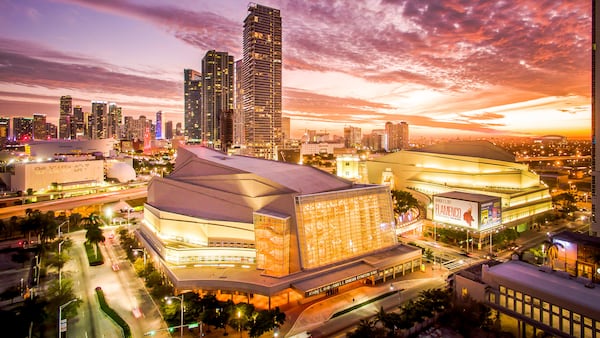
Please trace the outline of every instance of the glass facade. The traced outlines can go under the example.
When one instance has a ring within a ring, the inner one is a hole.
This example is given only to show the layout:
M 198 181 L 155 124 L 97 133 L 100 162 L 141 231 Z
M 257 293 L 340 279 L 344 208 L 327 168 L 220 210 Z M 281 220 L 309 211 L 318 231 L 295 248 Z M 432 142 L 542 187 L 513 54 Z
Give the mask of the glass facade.
M 296 208 L 299 242 L 302 266 L 306 269 L 315 268 L 369 253 L 382 248 L 389 247 L 397 243 L 391 197 L 388 187 L 376 186 L 364 188 L 310 195 L 296 196 Z
M 494 293 L 488 293 L 488 301 L 538 322 L 553 328 L 573 337 L 600 337 L 600 320 L 593 318 L 587 317 L 570 309 L 561 307 L 550 303 L 536 297 L 522 293 L 501 285 L 499 288 L 498 298 Z
M 264 269 L 265 274 L 273 276 L 284 276 L 289 274 L 290 270 L 289 266 L 290 258 L 290 218 L 281 218 L 266 214 L 258 213 L 254 213 L 254 221 L 256 241 L 256 260 L 258 269 Z

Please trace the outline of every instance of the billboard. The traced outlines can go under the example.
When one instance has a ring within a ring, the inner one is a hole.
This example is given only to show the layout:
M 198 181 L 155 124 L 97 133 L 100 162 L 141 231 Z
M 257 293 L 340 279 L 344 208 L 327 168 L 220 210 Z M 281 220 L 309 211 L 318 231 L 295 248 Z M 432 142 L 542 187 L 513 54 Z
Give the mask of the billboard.
M 434 205 L 433 220 L 439 222 L 458 226 L 479 231 L 498 226 L 502 224 L 501 209 L 501 202 L 500 198 L 490 197 L 483 200 L 475 201 L 463 199 L 457 199 L 445 196 L 434 196 Z
M 473 229 L 478 229 L 479 213 L 478 202 L 455 199 L 444 197 L 434 196 L 434 206 L 433 219 L 434 221 Z
M 481 217 L 480 223 L 479 230 L 483 230 L 501 225 L 502 221 L 501 214 L 501 210 L 500 199 L 497 200 L 481 203 L 480 213 Z

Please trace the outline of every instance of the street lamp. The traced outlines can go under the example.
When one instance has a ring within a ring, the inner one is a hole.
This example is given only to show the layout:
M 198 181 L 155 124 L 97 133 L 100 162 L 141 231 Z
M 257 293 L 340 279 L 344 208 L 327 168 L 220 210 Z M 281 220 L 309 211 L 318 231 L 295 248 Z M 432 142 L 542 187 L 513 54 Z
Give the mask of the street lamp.
M 140 249 L 138 248 L 134 248 L 130 249 L 132 250 L 134 255 L 137 256 L 138 252 L 142 252 L 143 254 L 143 259 L 144 269 L 146 266 L 146 252 L 145 248 Z
M 74 302 L 78 300 L 77 299 L 73 299 L 64 304 L 59 306 L 58 325 L 58 337 L 60 338 L 61 336 L 61 331 L 62 313 L 62 309 Z M 66 331 L 66 325 L 65 327 L 65 333 Z
M 184 311 L 184 295 L 183 293 L 179 296 L 181 297 L 175 296 L 169 296 L 165 297 L 165 300 L 167 300 L 167 304 L 171 304 L 171 300 L 174 299 L 176 299 L 180 301 L 181 305 L 180 311 L 181 315 L 180 324 L 180 337 L 183 337 L 183 331 Z
M 61 264 L 61 247 L 64 242 L 64 240 L 58 243 L 58 255 L 59 263 L 58 261 L 59 279 L 59 290 L 62 291 L 62 283 Z
M 68 225 L 69 221 L 70 220 L 67 220 L 63 222 L 58 226 L 57 232 L 58 230 L 58 238 L 61 238 L 62 236 L 61 228 L 66 222 Z
M 237 313 L 238 325 L 238 329 L 240 338 L 242 337 L 241 328 L 241 313 L 238 309 Z

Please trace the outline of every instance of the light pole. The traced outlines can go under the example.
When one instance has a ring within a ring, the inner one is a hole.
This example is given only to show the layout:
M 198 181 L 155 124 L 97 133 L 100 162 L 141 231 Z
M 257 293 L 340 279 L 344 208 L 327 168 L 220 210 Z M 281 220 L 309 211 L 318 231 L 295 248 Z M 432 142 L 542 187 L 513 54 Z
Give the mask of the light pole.
M 63 222 L 59 225 L 57 230 L 58 234 L 58 238 L 61 238 L 62 237 L 62 233 L 61 228 L 66 222 L 68 225 L 69 221 L 70 220 L 67 220 Z
M 60 338 L 61 336 L 61 329 L 62 313 L 62 309 L 72 303 L 76 301 L 77 301 L 77 299 L 73 299 L 64 304 L 59 306 L 58 321 L 58 337 Z M 66 326 L 65 328 L 65 333 L 66 331 Z
M 238 325 L 238 329 L 240 338 L 242 337 L 241 330 L 241 313 L 238 309 L 237 313 Z
M 493 245 L 492 241 L 493 235 L 492 237 L 493 232 L 494 231 L 490 230 L 490 255 L 494 254 L 493 253 Z
M 146 252 L 145 248 L 140 249 L 136 248 L 132 248 L 133 253 L 137 256 L 138 252 L 143 252 L 143 258 L 144 270 L 146 266 Z
M 170 304 L 172 299 L 177 299 L 180 301 L 181 305 L 180 311 L 181 315 L 180 324 L 180 337 L 183 337 L 183 331 L 184 311 L 184 295 L 183 293 L 179 296 L 181 297 L 175 296 L 169 296 L 165 297 L 165 300 L 167 300 L 167 303 Z
M 64 242 L 64 240 L 58 243 L 58 257 L 59 263 L 58 261 L 59 279 L 59 290 L 62 291 L 62 282 L 61 265 L 62 261 L 61 256 L 61 247 Z

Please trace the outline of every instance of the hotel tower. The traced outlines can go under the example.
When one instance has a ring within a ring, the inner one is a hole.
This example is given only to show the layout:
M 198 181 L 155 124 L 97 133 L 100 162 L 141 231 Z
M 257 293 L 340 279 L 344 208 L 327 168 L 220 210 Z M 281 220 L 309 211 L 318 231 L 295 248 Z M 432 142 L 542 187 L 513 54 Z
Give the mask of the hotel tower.
M 248 6 L 248 14 L 244 22 L 242 75 L 243 73 L 243 104 L 245 143 L 251 154 L 257 157 L 269 159 L 277 159 L 277 150 L 282 141 L 282 24 L 279 10 L 253 3 Z

